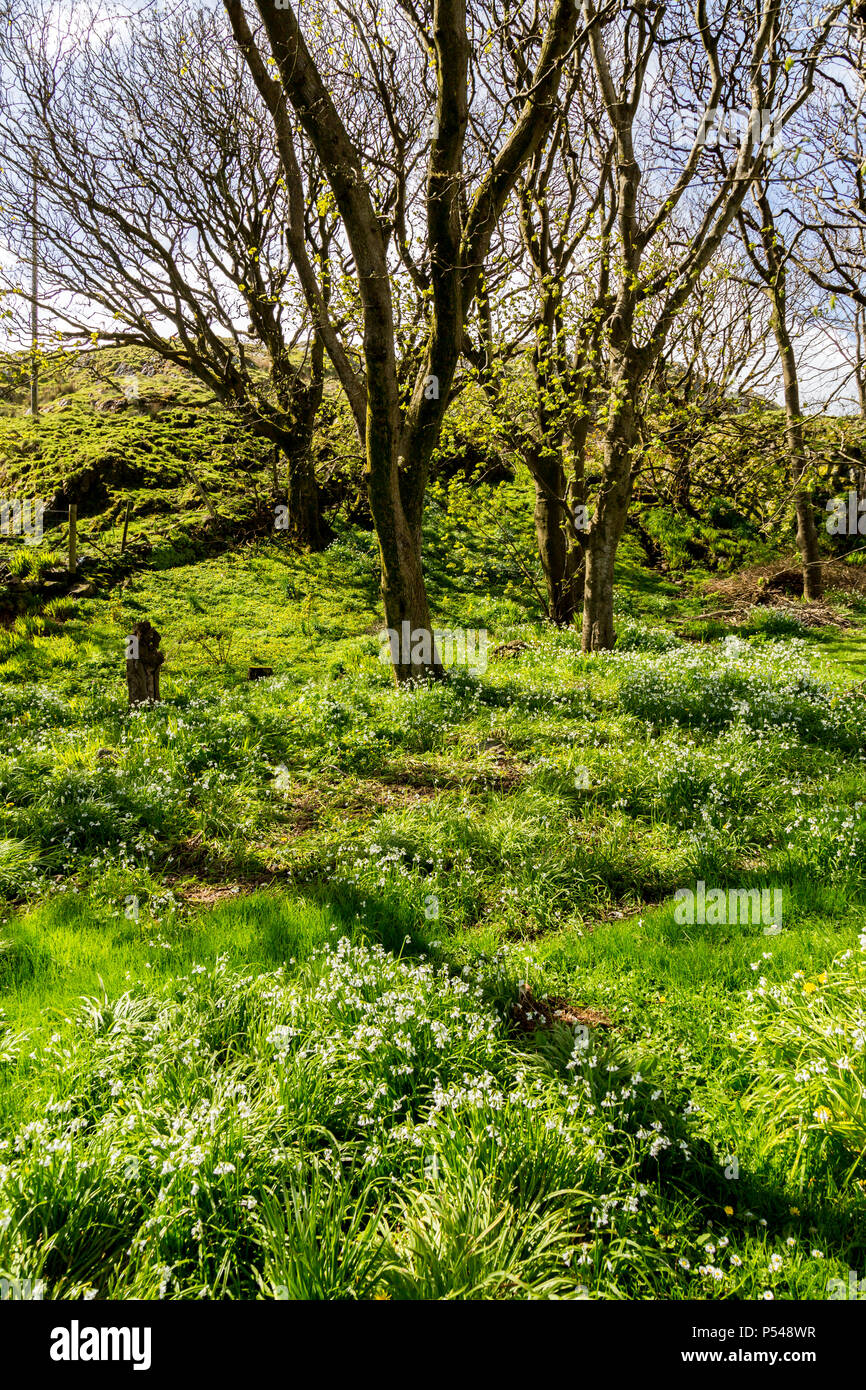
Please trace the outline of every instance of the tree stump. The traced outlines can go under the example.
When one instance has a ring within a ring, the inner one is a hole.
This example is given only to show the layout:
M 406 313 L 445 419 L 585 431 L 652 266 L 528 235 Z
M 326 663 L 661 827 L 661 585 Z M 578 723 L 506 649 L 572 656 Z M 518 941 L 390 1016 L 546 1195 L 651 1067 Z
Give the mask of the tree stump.
M 126 664 L 129 702 L 130 706 L 160 699 L 159 683 L 160 679 L 160 669 L 166 657 L 159 649 L 160 635 L 146 619 L 136 625 L 127 639 L 126 650 Z

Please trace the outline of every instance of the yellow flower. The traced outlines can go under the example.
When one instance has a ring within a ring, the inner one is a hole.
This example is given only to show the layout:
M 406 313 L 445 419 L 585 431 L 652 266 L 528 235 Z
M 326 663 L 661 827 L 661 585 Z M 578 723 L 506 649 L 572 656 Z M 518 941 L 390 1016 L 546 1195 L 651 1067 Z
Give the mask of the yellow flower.
M 827 977 L 826 972 L 822 972 L 817 978 L 820 984 L 826 983 Z
M 658 998 L 659 1002 L 662 1003 L 666 1002 L 666 996 L 661 994 Z
M 823 1106 L 814 1109 L 814 1118 L 820 1123 L 827 1123 L 832 1117 L 830 1110 Z
M 793 1216 L 800 1216 L 800 1210 L 795 1207 L 789 1207 L 789 1213 Z
M 725 1214 L 729 1216 L 733 1216 L 734 1212 L 734 1208 L 731 1206 L 726 1206 L 724 1209 Z
M 804 986 L 804 993 L 809 994 L 816 991 L 816 985 L 808 981 Z

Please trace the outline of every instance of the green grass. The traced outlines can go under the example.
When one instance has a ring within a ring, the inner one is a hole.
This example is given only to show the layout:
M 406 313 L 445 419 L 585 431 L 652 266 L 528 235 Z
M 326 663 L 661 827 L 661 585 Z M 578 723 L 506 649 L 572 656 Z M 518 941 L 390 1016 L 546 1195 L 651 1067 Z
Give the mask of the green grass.
M 525 481 L 496 490 L 433 487 L 428 575 L 436 624 L 488 629 L 490 665 L 482 675 L 397 693 L 378 657 L 378 577 L 373 537 L 344 528 L 324 555 L 297 555 L 275 541 L 196 563 L 140 572 L 108 596 L 78 601 L 50 631 L 22 622 L 5 635 L 0 670 L 0 1008 L 0 1275 L 43 1280 L 48 1297 L 713 1298 L 816 1298 L 865 1259 L 863 940 L 866 932 L 866 702 L 850 689 L 866 640 L 860 625 L 830 639 L 759 630 L 695 644 L 679 642 L 672 620 L 688 603 L 624 544 L 614 653 L 583 658 L 576 633 L 549 630 L 510 551 L 490 545 L 495 516 L 531 556 Z M 781 888 L 783 931 L 767 936 L 760 924 L 680 925 L 673 894 L 702 880 L 715 888 Z M 124 636 L 145 615 L 161 630 L 167 657 L 160 707 L 128 712 L 123 687 Z M 610 1016 L 585 1039 L 563 1024 L 518 1034 L 509 1019 L 520 983 Z M 497 644 L 519 637 L 527 644 L 517 657 L 495 656 Z M 250 684 L 247 665 L 273 665 L 274 677 Z

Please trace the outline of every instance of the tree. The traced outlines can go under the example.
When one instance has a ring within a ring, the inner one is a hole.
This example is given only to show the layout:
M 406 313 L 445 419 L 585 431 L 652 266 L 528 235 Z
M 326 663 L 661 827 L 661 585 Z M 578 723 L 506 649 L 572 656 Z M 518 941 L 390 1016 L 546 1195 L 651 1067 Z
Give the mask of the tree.
M 602 420 L 604 457 L 602 480 L 587 543 L 582 642 L 588 652 L 613 645 L 613 581 L 616 550 L 625 525 L 635 476 L 639 392 L 663 352 L 673 325 L 717 251 L 756 178 L 762 174 L 778 135 L 812 90 L 818 60 L 841 5 L 826 9 L 812 25 L 799 1 L 761 0 L 748 7 L 723 0 L 714 10 L 699 0 L 692 17 L 683 4 L 624 6 L 615 25 L 603 30 L 591 23 L 597 12 L 594 0 L 584 0 L 594 69 L 613 139 L 617 205 L 615 282 L 603 310 L 603 337 L 610 382 Z M 746 118 L 731 149 L 708 145 L 707 133 L 718 127 L 720 114 L 740 110 Z M 698 106 L 691 136 L 681 146 L 682 116 L 689 100 Z M 644 101 L 651 64 L 655 67 L 649 111 Z
M 139 345 L 190 371 L 285 457 L 290 530 L 300 542 L 320 549 L 329 539 L 310 453 L 312 431 L 323 393 L 325 337 L 293 282 L 313 258 L 319 266 L 319 297 L 327 301 L 331 288 L 330 259 L 336 222 L 321 194 L 327 191 L 309 145 L 303 148 L 294 186 L 285 185 L 271 125 L 239 56 L 225 43 L 224 20 L 207 12 L 173 15 L 145 9 L 129 24 L 76 14 L 59 34 L 57 6 L 38 0 L 9 0 L 7 25 L 0 33 L 0 54 L 7 80 L 2 102 L 5 119 L 0 137 L 0 198 L 7 212 L 5 248 L 23 261 L 31 229 L 38 232 L 42 300 L 60 342 Z M 38 215 L 31 214 L 31 170 L 37 168 L 39 183 Z M 32 308 L 30 289 L 18 285 L 21 310 Z
M 760 179 L 754 185 L 753 196 L 757 217 L 746 208 L 740 210 L 739 219 L 744 245 L 752 265 L 769 296 L 771 304 L 771 324 L 778 349 L 784 396 L 786 445 L 797 527 L 797 540 L 803 567 L 803 591 L 805 599 L 816 600 L 822 598 L 823 588 L 817 531 L 810 490 L 806 485 L 807 471 L 807 451 L 801 406 L 797 358 L 791 330 L 788 303 L 789 266 L 798 238 L 796 234 L 788 247 L 778 228 L 766 179 Z
M 422 567 L 422 523 L 427 473 L 454 383 L 467 321 L 492 236 L 519 175 L 544 140 L 554 120 L 560 76 L 574 40 L 578 15 L 573 0 L 554 0 L 546 20 L 538 10 L 526 50 L 532 54 L 532 82 L 489 151 L 472 150 L 474 178 L 466 168 L 471 74 L 476 92 L 484 47 L 470 43 L 469 21 L 482 33 L 490 27 L 484 9 L 468 17 L 465 0 L 433 0 L 432 15 L 403 0 L 386 23 L 376 6 L 340 4 L 344 35 L 316 42 L 326 18 L 314 14 L 303 33 L 296 10 L 256 0 L 261 29 L 253 31 L 249 6 L 242 0 L 223 0 L 237 44 L 272 116 L 285 168 L 294 162 L 291 111 L 315 151 L 326 174 L 353 257 L 362 326 L 363 381 L 366 397 L 364 430 L 367 488 L 380 551 L 382 592 L 387 628 L 416 635 L 408 652 L 402 648 L 393 663 L 398 682 L 439 673 Z M 423 179 L 416 176 L 422 132 L 408 127 L 401 114 L 401 93 L 395 79 L 396 54 L 403 45 L 414 50 L 435 91 L 435 113 Z M 415 283 L 423 304 L 423 331 L 410 379 L 401 383 L 391 273 L 396 254 Z M 355 109 L 363 100 L 366 114 L 375 99 L 384 118 L 375 129 L 383 144 L 365 148 Z M 390 171 L 393 197 L 380 198 L 382 167 Z M 411 252 L 415 236 L 421 243 L 420 263 Z M 279 80 L 269 75 L 268 55 L 273 58 Z M 370 82 L 361 86 L 361 65 L 365 63 Z M 353 58 L 340 68 L 340 54 Z
M 570 624 L 582 598 L 581 541 L 586 492 L 582 466 L 593 407 L 604 374 L 596 333 L 598 289 L 591 280 L 596 270 L 603 285 L 607 267 L 605 226 L 609 224 L 609 162 L 598 148 L 598 113 L 588 108 L 581 72 L 586 40 L 576 45 L 568 64 L 560 110 L 549 137 L 537 150 L 518 180 L 514 209 L 508 207 L 476 293 L 477 342 L 464 337 L 464 348 L 488 397 L 500 444 L 527 466 L 535 488 L 534 522 L 538 551 L 547 588 L 547 612 L 552 623 Z M 498 97 L 505 107 L 530 85 L 521 35 L 511 24 L 500 34 L 504 86 Z M 583 135 L 579 142 L 572 138 L 575 105 Z
M 774 358 L 767 339 L 771 336 L 763 294 L 746 281 L 744 255 L 734 255 L 738 243 L 731 241 L 714 259 L 671 329 L 663 356 L 658 360 L 649 380 L 649 407 L 642 425 L 642 441 L 645 452 L 659 451 L 669 460 L 668 479 L 657 487 L 680 514 L 697 514 L 693 491 L 703 492 L 700 478 L 695 477 L 693 465 L 700 444 L 715 425 L 727 419 L 739 417 L 769 384 Z
M 547 145 L 536 153 L 520 185 L 519 220 L 534 293 L 533 346 L 536 433 L 524 453 L 536 488 L 534 516 L 538 548 L 547 584 L 551 620 L 564 625 L 572 622 L 583 599 L 588 490 L 585 463 L 587 442 L 607 372 L 601 349 L 601 307 L 608 291 L 610 271 L 610 233 L 616 205 L 610 181 L 612 145 L 602 132 L 599 111 L 590 109 L 591 94 L 581 91 L 581 75 L 577 56 L 572 80 L 564 95 L 563 108 Z M 574 106 L 579 108 L 582 137 L 573 129 Z

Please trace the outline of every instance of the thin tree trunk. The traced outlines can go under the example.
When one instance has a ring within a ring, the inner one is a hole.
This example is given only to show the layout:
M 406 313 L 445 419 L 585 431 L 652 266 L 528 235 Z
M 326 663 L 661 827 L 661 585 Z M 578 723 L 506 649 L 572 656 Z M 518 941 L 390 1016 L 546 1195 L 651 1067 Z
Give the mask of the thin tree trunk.
M 792 479 L 795 485 L 794 501 L 797 527 L 797 540 L 803 566 L 804 584 L 804 599 L 817 600 L 823 596 L 822 567 L 820 561 L 817 531 L 810 492 L 800 485 L 806 468 L 806 447 L 801 415 L 795 358 L 786 329 L 777 332 L 782 363 L 786 418 L 786 444 Z
M 574 519 L 582 523 L 581 529 L 576 529 L 570 564 L 574 597 L 575 616 L 582 611 L 585 600 L 585 590 L 588 536 L 586 466 L 586 452 L 591 426 L 591 418 L 584 399 L 584 409 L 574 415 L 567 426 L 571 456 L 572 477 L 569 483 L 568 498 Z
M 800 407 L 799 386 L 796 359 L 786 322 L 784 277 L 780 282 L 777 275 L 773 288 L 773 306 L 772 323 L 781 360 L 786 421 L 786 449 L 791 477 L 795 488 L 794 495 L 798 546 L 803 566 L 803 596 L 808 600 L 819 600 L 823 594 L 823 582 L 818 543 L 818 538 L 810 492 L 800 485 L 806 469 L 806 446 Z
M 625 527 L 632 487 L 632 452 L 636 437 L 634 398 L 637 388 L 637 381 L 624 375 L 620 387 L 621 395 L 612 414 L 605 438 L 603 476 L 596 510 L 585 551 L 586 558 L 582 638 L 582 650 L 586 652 L 611 649 L 615 639 L 613 620 L 614 571 L 617 548 Z
M 777 236 L 773 214 L 766 188 L 762 188 L 754 197 L 761 214 L 760 233 L 767 264 L 765 277 L 772 303 L 771 323 L 781 360 L 786 422 L 786 449 L 794 494 L 798 546 L 802 560 L 804 598 L 811 600 L 821 599 L 823 592 L 822 570 L 819 555 L 817 531 L 810 493 L 802 484 L 806 468 L 806 449 L 801 410 L 796 358 L 788 327 L 786 301 L 786 255 L 784 246 Z

